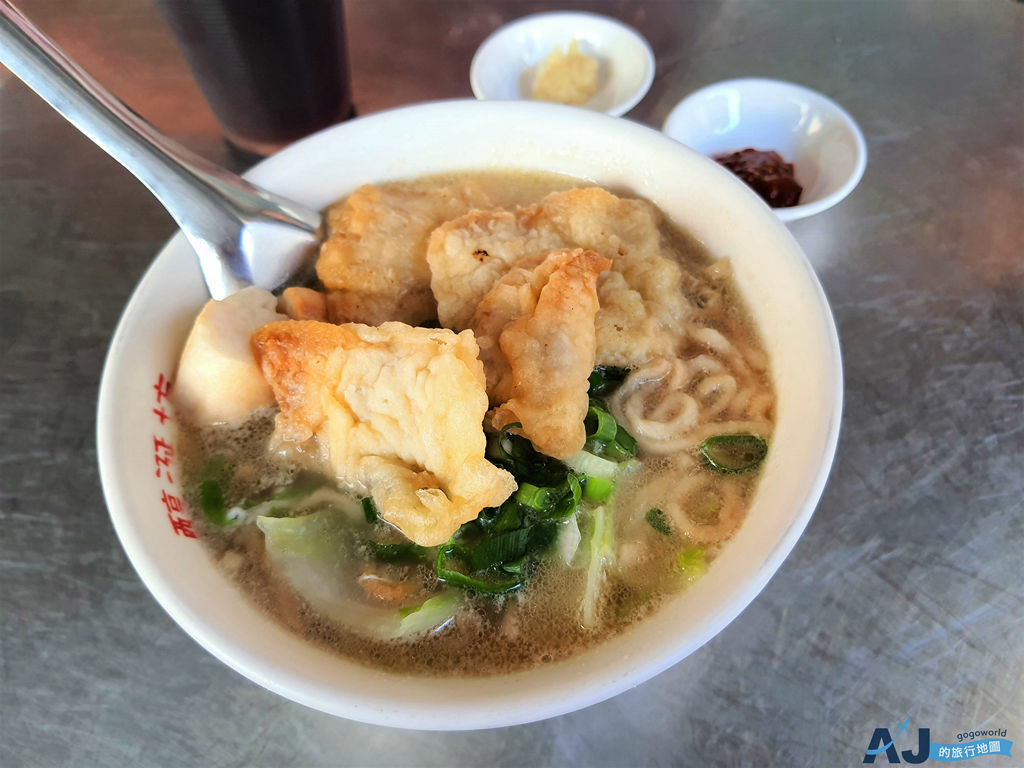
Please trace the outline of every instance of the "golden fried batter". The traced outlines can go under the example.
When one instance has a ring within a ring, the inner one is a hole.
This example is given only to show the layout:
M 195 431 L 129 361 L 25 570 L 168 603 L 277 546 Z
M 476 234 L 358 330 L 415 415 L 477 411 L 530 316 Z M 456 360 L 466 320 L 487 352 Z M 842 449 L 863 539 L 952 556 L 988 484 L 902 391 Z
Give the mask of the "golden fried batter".
M 252 348 L 281 409 L 276 421 L 275 440 L 300 444 L 315 437 L 319 451 L 339 480 L 361 491 L 371 493 L 381 516 L 418 544 L 432 546 L 445 542 L 461 524 L 476 518 L 482 508 L 499 505 L 517 488 L 513 476 L 484 459 L 486 443 L 482 423 L 487 407 L 483 370 L 472 333 L 412 327 L 391 321 L 376 328 L 358 324 L 336 325 L 317 322 L 287 321 L 267 324 L 252 335 Z
M 427 250 L 427 259 L 431 274 L 431 287 L 437 302 L 438 318 L 443 326 L 460 329 L 467 328 L 478 304 L 499 278 L 524 257 L 543 254 L 563 246 L 558 232 L 532 229 L 529 219 L 532 208 L 522 208 L 514 212 L 500 209 L 478 210 L 442 224 L 432 232 Z
M 441 324 L 455 328 L 466 328 L 477 305 L 496 280 L 524 257 L 558 248 L 586 248 L 612 260 L 611 271 L 598 281 L 600 306 L 597 316 L 597 364 L 631 366 L 657 356 L 673 354 L 689 308 L 681 290 L 681 271 L 660 235 L 656 208 L 641 200 L 621 198 L 597 187 L 552 193 L 537 204 L 511 212 L 506 210 L 476 211 L 443 224 L 432 232 L 426 254 Z
M 332 322 L 360 322 L 376 325 L 389 319 L 416 324 L 435 318 L 436 305 L 430 289 L 430 276 L 425 257 L 427 240 L 432 229 L 444 221 L 463 215 L 474 208 L 492 205 L 491 198 L 481 186 L 473 182 L 464 181 L 441 186 L 419 182 L 391 183 L 363 186 L 343 201 L 332 205 L 326 210 L 327 240 L 322 244 L 316 267 L 318 275 L 329 292 L 328 311 Z
M 491 417 L 496 429 L 515 422 L 522 423 L 522 432 L 539 452 L 564 460 L 581 450 L 585 441 L 584 421 L 588 406 L 588 378 L 595 364 L 595 315 L 598 311 L 597 276 L 611 266 L 611 262 L 591 251 L 564 249 L 524 260 L 505 274 L 483 298 L 471 322 L 480 346 L 492 402 L 500 404 Z

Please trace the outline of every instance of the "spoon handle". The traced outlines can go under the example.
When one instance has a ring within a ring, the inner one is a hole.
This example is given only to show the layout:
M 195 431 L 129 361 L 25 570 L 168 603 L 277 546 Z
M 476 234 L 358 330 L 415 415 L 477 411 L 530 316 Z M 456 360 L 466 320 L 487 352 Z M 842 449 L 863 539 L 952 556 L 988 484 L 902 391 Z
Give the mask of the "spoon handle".
M 309 247 L 319 241 L 320 213 L 263 190 L 168 139 L 98 83 L 43 34 L 7 0 L 0 0 L 0 61 L 64 117 L 133 174 L 157 197 L 181 228 L 197 254 L 202 272 L 212 297 L 221 298 L 253 282 L 273 289 L 293 273 Z M 260 238 L 242 236 L 248 227 L 279 224 L 292 231 L 288 239 L 292 252 L 271 265 L 254 253 L 252 242 Z

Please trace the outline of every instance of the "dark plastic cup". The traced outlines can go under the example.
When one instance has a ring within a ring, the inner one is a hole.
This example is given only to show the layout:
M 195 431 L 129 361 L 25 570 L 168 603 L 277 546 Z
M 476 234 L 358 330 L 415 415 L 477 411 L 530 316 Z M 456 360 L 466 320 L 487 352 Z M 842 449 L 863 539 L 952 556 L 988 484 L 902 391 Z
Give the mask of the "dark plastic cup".
M 154 0 L 169 25 L 202 92 L 229 141 L 244 150 L 263 156 L 326 126 L 348 119 L 354 114 L 348 71 L 342 0 Z

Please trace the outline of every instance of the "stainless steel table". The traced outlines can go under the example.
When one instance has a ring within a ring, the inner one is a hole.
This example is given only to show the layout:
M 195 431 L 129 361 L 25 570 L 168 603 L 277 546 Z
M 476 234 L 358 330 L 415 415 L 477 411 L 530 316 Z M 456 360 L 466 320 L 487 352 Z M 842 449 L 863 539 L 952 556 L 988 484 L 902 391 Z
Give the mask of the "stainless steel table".
M 108 521 L 96 473 L 94 407 L 103 355 L 119 313 L 150 258 L 174 230 L 170 219 L 133 179 L 0 68 L 0 481 L 0 765 L 154 765 L 859 765 L 875 728 L 912 719 L 896 746 L 910 749 L 921 726 L 943 743 L 972 728 L 1005 728 L 1024 754 L 1024 631 L 1024 522 L 1024 4 L 1013 2 L 785 2 L 771 3 L 623 2 L 563 4 L 594 9 L 629 21 L 651 40 L 659 70 L 651 93 L 629 117 L 658 126 L 677 100 L 700 85 L 734 76 L 763 75 L 796 81 L 833 96 L 855 115 L 867 136 L 871 158 L 861 186 L 838 207 L 791 227 L 820 274 L 838 322 L 845 363 L 846 403 L 839 451 L 829 485 L 804 538 L 758 600 L 710 644 L 655 680 L 588 710 L 533 725 L 479 733 L 412 733 L 351 723 L 311 711 L 261 690 L 202 651 L 159 608 L 128 565 Z M 162 23 L 148 4 L 130 0 L 22 0 L 24 11 L 102 81 L 155 124 L 200 153 L 237 167 Z M 408 2 L 363 0 L 347 3 L 355 99 L 362 114 L 422 99 L 469 96 L 468 65 L 476 45 L 501 22 L 543 7 L 535 2 Z M 1024 764 L 1017 758 L 982 757 L 985 766 Z

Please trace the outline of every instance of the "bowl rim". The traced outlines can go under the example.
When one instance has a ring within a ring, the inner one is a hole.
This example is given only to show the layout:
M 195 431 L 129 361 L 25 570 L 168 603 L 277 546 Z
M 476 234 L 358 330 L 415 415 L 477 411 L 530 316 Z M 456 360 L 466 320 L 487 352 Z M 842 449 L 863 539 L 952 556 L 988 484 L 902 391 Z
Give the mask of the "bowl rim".
M 741 582 L 701 622 L 686 640 L 669 644 L 630 671 L 585 676 L 564 698 L 539 701 L 527 694 L 506 698 L 512 711 L 498 711 L 489 700 L 472 713 L 451 702 L 438 702 L 439 712 L 427 716 L 412 705 L 378 698 L 365 705 L 352 701 L 353 690 L 328 689 L 248 646 L 234 643 L 208 624 L 176 583 L 164 577 L 145 550 L 135 512 L 126 502 L 127 476 L 114 462 L 118 438 L 112 418 L 118 406 L 115 382 L 131 365 L 122 348 L 134 340 L 132 323 L 148 312 L 147 288 L 172 261 L 168 253 L 189 248 L 180 232 L 170 239 L 153 259 L 125 307 L 107 353 L 99 391 L 97 418 L 97 456 L 102 484 L 113 525 L 130 562 L 158 603 L 201 646 L 236 671 L 265 688 L 294 701 L 328 713 L 372 724 L 429 730 L 462 730 L 514 725 L 560 715 L 595 704 L 642 683 L 693 653 L 724 629 L 757 596 L 785 560 L 806 527 L 823 492 L 835 456 L 843 402 L 842 364 L 835 322 L 823 290 L 799 245 L 765 206 L 761 220 L 787 241 L 795 269 L 806 279 L 812 311 L 820 323 L 827 381 L 823 384 L 828 420 L 822 427 L 821 457 L 798 506 L 789 514 L 772 547 L 756 565 L 756 577 Z M 389 122 L 407 126 L 409 117 L 429 118 L 460 110 L 487 110 L 495 116 L 549 112 L 561 121 L 596 121 L 622 138 L 646 138 L 666 149 L 679 145 L 650 127 L 606 117 L 600 113 L 535 102 L 491 102 L 489 106 L 470 100 L 411 105 L 360 118 L 364 131 Z M 690 149 L 683 149 L 696 162 L 710 168 L 747 200 L 757 199 L 751 191 L 715 163 Z M 263 171 L 271 176 L 291 164 L 285 152 L 260 162 L 249 174 L 260 184 Z M 352 122 L 330 128 L 300 142 L 310 149 L 347 130 Z M 457 711 L 463 719 L 444 719 Z
M 834 100 L 820 92 L 794 82 L 770 78 L 754 77 L 741 77 L 710 83 L 684 96 L 669 112 L 662 124 L 661 131 L 673 139 L 673 132 L 680 123 L 684 108 L 713 92 L 729 87 L 750 88 L 770 87 L 783 89 L 799 95 L 805 100 L 812 99 L 824 105 L 838 117 L 853 139 L 856 149 L 854 168 L 845 181 L 833 192 L 817 200 L 785 208 L 771 209 L 785 223 L 820 213 L 834 206 L 847 197 L 860 182 L 865 172 L 868 158 L 867 144 L 861 128 L 849 112 Z
M 507 35 L 520 28 L 553 20 L 557 18 L 571 19 L 618 28 L 638 43 L 643 54 L 645 69 L 643 80 L 636 90 L 627 98 L 605 110 L 591 110 L 583 106 L 577 108 L 617 117 L 624 115 L 637 106 L 646 95 L 653 83 L 656 71 L 656 60 L 653 50 L 645 37 L 632 26 L 613 17 L 587 11 L 560 11 L 556 10 L 535 13 L 520 17 L 502 25 L 489 34 L 477 48 L 471 61 L 469 74 L 471 89 L 476 99 L 483 101 L 503 100 L 489 97 L 481 82 L 480 73 L 484 57 L 496 40 Z M 531 99 L 519 98 L 510 101 L 532 101 Z

